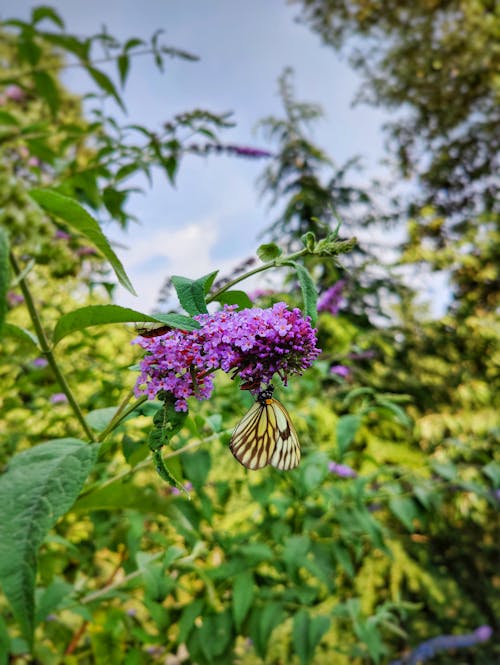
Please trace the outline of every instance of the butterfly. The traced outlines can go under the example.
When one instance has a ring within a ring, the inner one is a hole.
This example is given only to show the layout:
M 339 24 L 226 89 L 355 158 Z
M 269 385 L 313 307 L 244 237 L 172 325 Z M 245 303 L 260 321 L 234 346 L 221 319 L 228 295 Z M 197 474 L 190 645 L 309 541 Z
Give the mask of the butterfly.
M 280 402 L 272 397 L 273 387 L 269 387 L 260 392 L 256 401 L 234 430 L 230 443 L 230 450 L 239 462 L 249 469 L 253 470 L 262 468 L 269 464 L 280 470 L 289 470 L 294 468 L 299 464 L 301 455 L 300 446 L 297 434 L 286 409 Z

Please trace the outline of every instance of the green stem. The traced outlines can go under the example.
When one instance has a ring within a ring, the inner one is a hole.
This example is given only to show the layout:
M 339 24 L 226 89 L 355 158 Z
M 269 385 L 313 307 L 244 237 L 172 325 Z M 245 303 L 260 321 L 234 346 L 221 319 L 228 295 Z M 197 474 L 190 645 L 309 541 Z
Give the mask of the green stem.
M 97 440 L 100 442 L 104 441 L 111 432 L 118 427 L 123 420 L 139 406 L 147 400 L 146 395 L 140 398 L 127 408 L 125 407 L 134 395 L 134 391 L 132 389 L 121 402 L 111 420 L 103 431 L 102 431 Z
M 14 272 L 19 281 L 20 287 L 31 319 L 39 342 L 42 353 L 46 358 L 61 388 L 62 392 L 66 395 L 69 404 L 87 436 L 91 442 L 95 440 L 92 432 L 85 420 L 83 413 L 71 390 L 69 385 L 56 360 L 48 338 L 46 334 L 27 283 L 26 277 L 22 277 L 22 273 L 19 264 L 11 251 L 10 256 L 10 261 Z
M 269 269 L 277 267 L 286 267 L 288 262 L 296 259 L 309 253 L 309 251 L 305 248 L 285 257 L 279 257 L 245 273 L 231 280 L 206 299 L 207 304 L 217 299 L 217 297 L 229 289 L 236 284 L 254 275 Z

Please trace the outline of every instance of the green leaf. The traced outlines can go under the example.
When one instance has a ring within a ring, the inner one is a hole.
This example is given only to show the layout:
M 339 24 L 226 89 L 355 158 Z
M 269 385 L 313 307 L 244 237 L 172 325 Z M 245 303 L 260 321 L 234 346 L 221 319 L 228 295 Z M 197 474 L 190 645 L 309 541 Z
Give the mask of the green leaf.
M 181 314 L 175 313 L 168 313 L 164 314 L 156 313 L 152 316 L 158 321 L 166 324 L 174 328 L 185 330 L 197 330 L 201 327 L 199 323 L 191 318 Z
M 75 200 L 50 189 L 32 189 L 28 193 L 42 208 L 51 214 L 63 220 L 70 226 L 84 235 L 109 261 L 120 283 L 133 295 L 137 295 L 120 261 L 114 252 L 96 220 Z
M 395 420 L 405 427 L 411 427 L 412 422 L 404 410 L 398 405 L 388 400 L 384 399 L 376 399 L 377 405 L 388 411 L 393 415 Z
M 89 74 L 97 85 L 108 95 L 114 98 L 117 103 L 124 112 L 126 112 L 126 108 L 111 79 L 105 74 L 102 71 L 90 66 L 86 67 L 86 69 Z
M 126 81 L 128 74 L 130 66 L 130 60 L 127 54 L 123 54 L 117 57 L 117 64 L 119 73 L 121 86 L 123 87 Z
M 311 322 L 314 326 L 317 318 L 317 291 L 314 283 L 308 271 L 300 264 L 294 261 L 290 261 L 285 264 L 293 266 L 296 271 L 299 282 L 301 288 L 304 305 L 304 313 L 311 318 Z
M 35 335 L 28 330 L 17 325 L 8 323 L 4 323 L 3 330 L 3 335 L 13 337 L 21 341 L 26 342 L 39 348 L 38 340 Z
M 86 513 L 97 510 L 116 511 L 131 509 L 147 514 L 159 513 L 166 516 L 170 514 L 170 499 L 159 494 L 155 488 L 146 486 L 140 487 L 120 479 L 101 487 L 97 487 L 81 496 L 73 506 L 72 512 L 81 513 Z
M 0 504 L 2 508 L 2 516 L 0 524 L 0 579 L 4 593 L 11 605 L 14 615 L 19 623 L 24 637 L 32 644 L 35 619 L 34 591 L 36 571 L 36 554 L 46 534 L 59 518 L 71 508 L 94 464 L 98 447 L 73 438 L 67 438 L 47 441 L 13 457 L 6 472 L 0 478 Z
M 196 599 L 191 604 L 186 606 L 183 611 L 178 625 L 179 627 L 178 643 L 185 643 L 195 626 L 195 620 L 201 613 L 204 603 L 203 599 Z
M 156 315 L 152 316 L 127 308 L 116 305 L 94 305 L 77 309 L 62 316 L 58 321 L 53 333 L 53 341 L 55 345 L 67 335 L 80 330 L 97 325 L 134 322 L 139 323 L 164 323 L 176 328 L 187 330 L 199 328 L 199 324 L 191 319 L 178 314 Z
M 258 654 L 264 659 L 266 655 L 268 642 L 274 628 L 281 623 L 283 616 L 283 608 L 279 603 L 273 602 L 268 602 L 261 611 L 259 619 L 256 646 Z
M 5 111 L 0 111 L 0 126 L 12 126 L 10 125 L 19 126 L 19 123 L 20 124 L 17 118 L 13 115 Z
M 341 459 L 351 444 L 361 424 L 361 416 L 354 414 L 349 414 L 340 417 L 337 422 L 336 431 L 337 446 Z
M 8 630 L 4 620 L 0 614 L 0 665 L 8 665 L 10 659 L 9 656 L 11 649 L 11 642 Z
M 59 606 L 64 599 L 72 593 L 73 589 L 73 585 L 69 584 L 60 578 L 55 578 L 48 587 L 41 592 L 37 594 L 36 607 L 35 626 L 40 623 Z
M 45 71 L 35 71 L 33 74 L 33 78 L 36 90 L 38 94 L 48 105 L 52 114 L 56 115 L 59 108 L 59 93 L 54 78 Z
M 282 255 L 282 249 L 275 243 L 267 243 L 259 246 L 256 253 L 262 262 L 266 263 L 273 260 L 278 257 Z
M 10 282 L 9 246 L 9 240 L 6 231 L 0 228 L 0 331 L 1 333 L 4 323 L 6 314 L 8 310 L 7 295 Z
M 56 11 L 52 8 L 48 6 L 38 6 L 33 9 L 32 14 L 32 24 L 34 25 L 43 20 L 44 19 L 49 19 L 59 27 L 62 29 L 66 28 L 64 22 Z
M 485 475 L 490 478 L 495 488 L 500 488 L 500 463 L 496 462 L 497 461 L 493 461 L 483 467 L 482 470 Z
M 234 580 L 233 589 L 233 594 L 232 611 L 237 630 L 240 631 L 242 624 L 245 619 L 252 604 L 254 593 L 254 581 L 251 571 L 246 571 L 237 575 Z
M 205 300 L 205 287 L 207 282 L 213 273 L 211 274 L 195 280 L 179 276 L 173 276 L 172 281 L 181 305 L 189 314 L 194 315 L 208 312 Z
M 107 407 L 93 410 L 86 414 L 85 419 L 88 425 L 93 429 L 101 433 L 108 425 L 111 421 L 117 410 L 117 407 Z
M 405 497 L 399 497 L 397 496 L 390 499 L 389 503 L 389 507 L 391 511 L 411 533 L 415 530 L 414 521 L 418 516 L 418 512 L 415 503 L 411 498 Z
M 248 295 L 244 291 L 236 290 L 229 290 L 231 291 L 226 291 L 220 294 L 213 300 L 222 303 L 220 304 L 234 305 L 238 305 L 239 308 L 242 309 L 252 308 L 253 304 Z
M 211 465 L 211 458 L 210 453 L 206 450 L 199 450 L 194 452 L 182 454 L 181 458 L 182 466 L 185 476 L 193 485 L 196 491 L 200 492 L 205 483 L 209 473 Z
M 301 609 L 294 616 L 292 632 L 292 641 L 294 649 L 294 652 L 299 658 L 301 665 L 307 665 L 311 657 L 309 642 L 308 638 L 310 626 L 310 619 L 309 614 L 305 609 Z

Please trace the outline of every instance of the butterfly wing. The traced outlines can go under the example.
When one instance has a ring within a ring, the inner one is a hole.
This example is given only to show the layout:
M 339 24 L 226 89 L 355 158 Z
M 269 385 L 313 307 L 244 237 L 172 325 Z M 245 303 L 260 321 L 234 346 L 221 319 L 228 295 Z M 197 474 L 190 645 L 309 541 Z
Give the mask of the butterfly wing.
M 235 429 L 230 442 L 230 448 L 233 454 L 240 463 L 246 467 L 253 470 L 262 468 L 269 464 L 281 470 L 287 470 L 296 467 L 300 460 L 300 446 L 297 435 L 286 409 L 279 401 L 271 398 L 262 403 L 258 401 L 253 405 Z
M 246 467 L 253 470 L 262 468 L 268 464 L 275 448 L 275 428 L 269 426 L 268 418 L 269 418 L 268 406 L 256 401 L 234 430 L 230 443 L 230 449 L 238 461 Z M 271 415 L 271 424 L 274 417 Z
M 282 470 L 289 470 L 295 468 L 299 464 L 301 457 L 300 445 L 297 434 L 289 415 L 284 406 L 277 399 L 272 399 L 272 407 L 274 411 L 276 423 L 276 441 L 273 453 L 270 459 L 270 464 L 276 468 Z

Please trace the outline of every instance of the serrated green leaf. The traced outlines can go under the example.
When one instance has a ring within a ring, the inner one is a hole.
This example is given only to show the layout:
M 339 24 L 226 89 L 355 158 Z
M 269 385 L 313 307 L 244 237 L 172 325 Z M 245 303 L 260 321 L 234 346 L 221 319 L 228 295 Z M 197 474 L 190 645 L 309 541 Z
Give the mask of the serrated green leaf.
M 314 326 L 317 318 L 317 291 L 314 283 L 309 273 L 305 267 L 294 261 L 286 262 L 286 265 L 291 265 L 296 271 L 299 282 L 301 288 L 304 305 L 304 313 L 311 318 L 311 322 Z
M 33 74 L 33 78 L 38 95 L 46 102 L 50 109 L 52 115 L 56 115 L 59 108 L 59 93 L 54 79 L 47 71 L 35 71 Z
M 265 263 L 269 262 L 282 255 L 282 249 L 275 243 L 267 243 L 259 246 L 256 252 L 261 261 Z
M 8 309 L 7 296 L 10 280 L 9 247 L 9 240 L 6 232 L 0 228 L 0 333 L 2 330 L 6 314 Z
M 180 276 L 173 276 L 172 281 L 180 303 L 183 308 L 192 316 L 208 312 L 205 300 L 205 286 L 213 272 L 210 275 L 194 280 Z
M 337 446 L 341 459 L 351 444 L 361 424 L 361 416 L 354 414 L 348 414 L 340 417 L 337 422 L 336 433 Z
M 35 618 L 34 589 L 36 572 L 36 554 L 46 534 L 59 518 L 71 508 L 92 468 L 96 458 L 98 447 L 73 438 L 47 441 L 13 457 L 6 472 L 0 478 L 0 503 L 2 510 L 0 525 L 0 579 L 4 593 L 11 605 L 14 615 L 19 623 L 24 637 L 32 644 Z
M 10 336 L 33 345 L 39 348 L 38 341 L 35 335 L 26 329 L 21 327 L 14 324 L 4 323 L 3 330 L 3 336 Z
M 237 305 L 241 309 L 247 309 L 252 308 L 253 304 L 249 297 L 244 291 L 236 290 L 229 290 L 231 291 L 226 291 L 218 295 L 214 300 L 222 304 L 233 305 Z
M 132 294 L 137 295 L 120 261 L 114 252 L 96 220 L 75 200 L 50 189 L 32 189 L 28 193 L 32 199 L 38 203 L 42 208 L 51 214 L 63 220 L 72 228 L 83 234 L 109 261 L 120 283 Z
M 173 327 L 185 329 L 196 329 L 200 325 L 186 317 L 179 315 L 147 315 L 134 310 L 116 305 L 94 305 L 77 309 L 62 316 L 58 321 L 53 333 L 53 343 L 56 344 L 67 335 L 93 326 L 117 323 L 167 323 Z
M 233 592 L 232 611 L 237 630 L 240 631 L 242 624 L 245 619 L 252 604 L 254 593 L 254 581 L 251 571 L 245 571 L 235 577 L 233 587 Z

